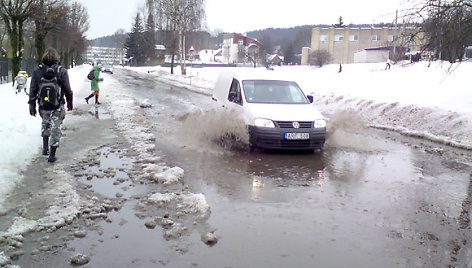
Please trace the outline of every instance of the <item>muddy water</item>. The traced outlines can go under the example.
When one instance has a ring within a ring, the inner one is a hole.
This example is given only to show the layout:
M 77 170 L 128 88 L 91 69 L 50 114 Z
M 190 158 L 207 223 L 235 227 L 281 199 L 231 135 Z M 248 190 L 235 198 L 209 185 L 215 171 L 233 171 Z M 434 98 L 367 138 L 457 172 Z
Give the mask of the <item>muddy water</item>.
M 422 267 L 460 265 L 470 262 L 472 250 L 466 244 L 471 235 L 466 231 L 470 206 L 467 201 L 472 197 L 469 188 L 471 178 L 470 153 L 436 145 L 419 140 L 405 138 L 396 134 L 372 130 L 353 111 L 343 111 L 331 115 L 328 141 L 323 151 L 314 154 L 287 152 L 247 151 L 240 125 L 231 115 L 213 114 L 210 97 L 157 82 L 145 74 L 122 74 L 122 82 L 131 81 L 126 75 L 138 77 L 144 84 L 133 84 L 133 92 L 138 99 L 149 98 L 153 106 L 148 112 L 148 122 L 154 126 L 157 146 L 168 164 L 179 166 L 185 170 L 185 181 L 194 192 L 203 192 L 211 208 L 211 215 L 208 221 L 220 238 L 214 247 L 207 247 L 192 236 L 181 238 L 189 243 L 185 254 L 167 258 L 165 263 L 172 267 L 285 267 Z M 238 142 L 215 143 L 230 123 Z

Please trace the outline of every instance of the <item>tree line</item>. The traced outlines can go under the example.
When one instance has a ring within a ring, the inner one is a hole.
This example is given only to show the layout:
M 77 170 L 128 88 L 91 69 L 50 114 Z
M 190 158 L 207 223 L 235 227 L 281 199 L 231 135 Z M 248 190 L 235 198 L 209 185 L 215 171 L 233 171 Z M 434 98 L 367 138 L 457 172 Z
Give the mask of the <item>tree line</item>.
M 79 2 L 70 0 L 0 0 L 0 55 L 11 57 L 13 76 L 19 71 L 23 57 L 35 58 L 38 65 L 46 46 L 54 46 L 60 54 L 63 66 L 70 67 L 83 61 L 82 56 L 87 47 L 86 32 L 89 28 L 89 19 L 87 11 Z M 190 39 L 197 33 L 204 33 L 205 19 L 205 0 L 145 0 L 145 8 L 135 16 L 130 34 L 122 33 L 127 39 L 122 41 L 128 57 L 133 59 L 138 66 L 156 60 L 155 45 L 160 43 L 166 47 L 166 54 L 171 55 L 172 71 L 175 61 L 181 60 L 182 73 L 185 74 L 185 61 Z M 423 0 L 421 5 L 409 11 L 409 16 L 425 35 L 424 50 L 433 51 L 438 59 L 454 62 L 463 59 L 465 50 L 472 42 L 472 0 Z M 271 29 L 276 34 L 269 34 L 270 31 L 256 31 L 251 33 L 263 44 L 265 52 L 273 52 L 276 45 L 280 45 L 278 52 L 285 56 L 285 62 L 296 62 L 295 54 L 299 54 L 301 47 L 310 45 L 311 35 L 310 27 L 297 28 L 293 41 L 281 43 L 280 33 L 280 29 Z M 206 43 L 213 46 L 220 41 Z M 213 40 L 222 39 L 220 35 Z M 202 42 L 201 50 L 205 44 Z
M 125 44 L 126 53 L 127 58 L 134 60 L 137 65 L 141 65 L 147 60 L 154 61 L 155 53 L 155 46 L 158 42 L 166 47 L 166 53 L 171 56 L 171 73 L 174 73 L 174 65 L 177 57 L 180 61 L 181 71 L 182 75 L 186 73 L 185 59 L 188 46 L 185 40 L 189 34 L 203 29 L 205 22 L 205 9 L 204 0 L 146 0 L 145 10 L 142 14 L 138 12 L 135 17 L 131 30 Z M 156 32 L 159 32 L 159 36 L 156 36 Z
M 12 66 L 12 80 L 20 69 L 22 61 L 25 57 L 35 58 L 37 64 L 41 64 L 41 59 L 46 47 L 51 46 L 55 48 L 59 53 L 62 61 L 61 64 L 67 68 L 71 67 L 75 64 L 81 63 L 83 53 L 87 47 L 87 41 L 85 37 L 85 33 L 89 28 L 89 18 L 86 8 L 78 2 L 67 0 L 0 0 L 0 43 L 3 56 L 7 56 L 11 58 Z
M 421 29 L 426 35 L 426 44 L 424 49 L 434 52 L 436 58 L 442 60 L 448 61 L 452 63 L 463 60 L 466 48 L 472 44 L 472 0 L 454 0 L 450 1 L 440 0 L 430 0 L 418 10 L 411 15 L 414 18 L 420 18 L 423 20 Z

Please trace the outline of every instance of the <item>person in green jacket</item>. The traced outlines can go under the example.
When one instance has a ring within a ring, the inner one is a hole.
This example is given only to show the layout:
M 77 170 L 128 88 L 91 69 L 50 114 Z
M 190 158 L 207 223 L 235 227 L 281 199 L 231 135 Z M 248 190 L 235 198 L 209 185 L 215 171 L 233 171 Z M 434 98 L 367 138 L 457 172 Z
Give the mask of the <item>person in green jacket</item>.
M 95 79 L 91 80 L 91 90 L 93 91 L 89 96 L 85 98 L 86 103 L 88 104 L 89 99 L 95 96 L 95 104 L 101 104 L 99 101 L 99 91 L 100 91 L 98 83 L 99 81 L 100 70 L 99 66 L 96 65 L 98 64 L 94 64 L 93 71 L 94 69 L 94 78 Z

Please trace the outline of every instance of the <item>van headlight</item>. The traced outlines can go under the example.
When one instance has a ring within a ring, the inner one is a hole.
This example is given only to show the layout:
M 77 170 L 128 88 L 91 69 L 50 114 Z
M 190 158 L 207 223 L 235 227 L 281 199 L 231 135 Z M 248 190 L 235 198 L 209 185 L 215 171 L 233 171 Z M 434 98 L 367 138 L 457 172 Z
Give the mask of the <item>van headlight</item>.
M 314 123 L 314 127 L 317 128 L 325 128 L 326 126 L 326 121 L 322 119 L 318 120 L 317 119 Z
M 258 127 L 275 128 L 275 126 L 272 120 L 261 118 L 256 118 L 254 122 L 255 126 Z

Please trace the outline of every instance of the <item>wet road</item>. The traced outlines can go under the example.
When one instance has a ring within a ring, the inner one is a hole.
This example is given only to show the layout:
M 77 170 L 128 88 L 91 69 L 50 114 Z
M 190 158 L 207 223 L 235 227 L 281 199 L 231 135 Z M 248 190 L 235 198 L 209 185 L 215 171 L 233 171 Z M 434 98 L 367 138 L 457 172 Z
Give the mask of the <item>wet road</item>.
M 91 258 L 85 267 L 357 267 L 472 267 L 470 216 L 472 205 L 472 153 L 365 127 L 365 123 L 353 114 L 342 112 L 330 116 L 329 136 L 325 148 L 321 152 L 309 153 L 257 151 L 250 153 L 244 142 L 244 129 L 231 114 L 215 112 L 210 96 L 156 81 L 154 74 L 138 73 L 117 68 L 112 76 L 105 74 L 105 81 L 102 85 L 104 104 L 98 107 L 79 103 L 65 122 L 65 141 L 59 153 L 60 161 L 54 164 L 54 170 L 38 156 L 24 173 L 25 181 L 11 199 L 11 210 L 0 218 L 0 231 L 5 231 L 19 219 L 34 219 L 35 228 L 21 236 L 0 237 L 0 267 L 5 263 L 1 253 L 4 249 L 12 263 L 25 267 L 71 267 L 71 256 L 82 253 Z M 175 183 L 169 183 L 158 176 L 161 162 L 174 169 L 164 177 L 171 178 L 183 168 L 184 176 Z M 153 107 L 140 109 L 130 96 L 139 102 L 148 98 Z M 217 235 L 217 244 L 208 243 L 204 236 L 210 234 Z M 64 213 L 49 220 L 50 207 L 56 213 Z M 162 201 L 152 202 L 154 197 L 163 197 Z M 118 88 L 125 87 L 127 95 Z
M 185 170 L 185 182 L 193 192 L 203 193 L 211 209 L 211 214 L 208 223 L 219 237 L 218 243 L 210 248 L 193 236 L 182 237 L 188 244 L 186 253 L 173 255 L 164 263 L 170 267 L 428 267 L 470 267 L 472 260 L 472 248 L 470 244 L 470 213 L 472 198 L 470 152 L 460 151 L 415 139 L 402 137 L 396 134 L 369 129 L 338 129 L 336 137 L 331 136 L 323 151 L 315 153 L 248 152 L 244 146 L 217 142 L 221 128 L 231 123 L 231 116 L 216 115 L 211 108 L 211 97 L 156 81 L 151 75 L 118 69 L 113 77 L 132 92 L 138 100 L 149 98 L 154 107 L 147 110 L 147 123 L 153 126 L 158 152 L 169 166 L 179 166 Z

